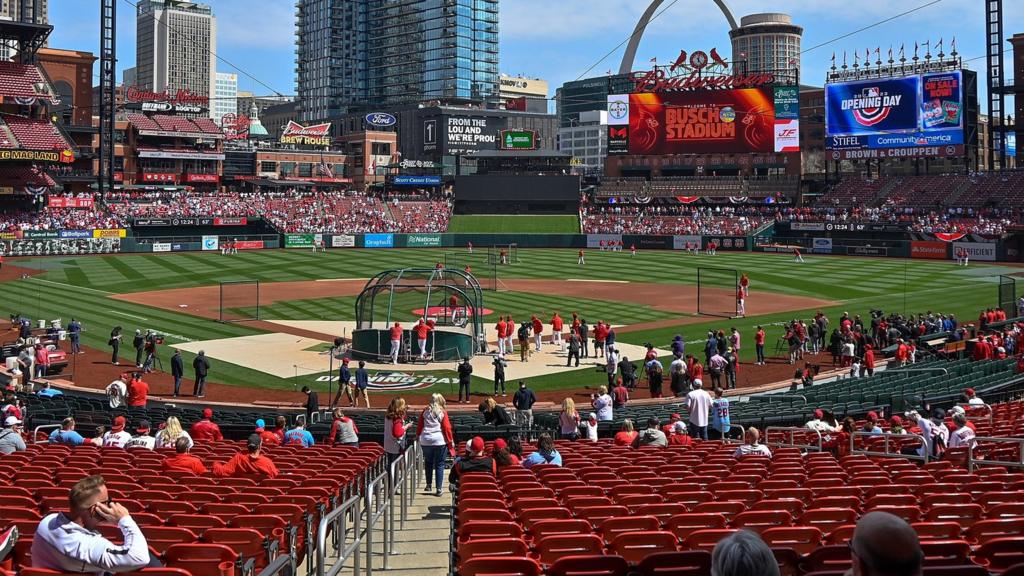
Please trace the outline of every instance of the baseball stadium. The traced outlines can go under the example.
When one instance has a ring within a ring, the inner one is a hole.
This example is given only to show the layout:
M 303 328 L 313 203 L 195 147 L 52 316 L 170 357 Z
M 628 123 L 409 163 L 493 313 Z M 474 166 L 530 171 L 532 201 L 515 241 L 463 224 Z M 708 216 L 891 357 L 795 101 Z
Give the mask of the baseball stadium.
M 809 78 L 801 27 L 786 13 L 735 15 L 719 0 L 732 49 L 687 47 L 661 65 L 635 62 L 643 31 L 676 2 L 651 1 L 624 42 L 618 73 L 566 81 L 550 99 L 545 80 L 497 75 L 499 13 L 498 1 L 381 3 L 296 0 L 296 95 L 243 96 L 236 74 L 195 72 L 196 62 L 217 61 L 215 6 L 181 0 L 131 0 L 139 31 L 136 68 L 118 65 L 116 0 L 100 0 L 98 52 L 63 49 L 44 3 L 21 0 L 0 7 L 0 297 L 10 321 L 1 323 L 0 576 L 329 576 L 389 573 L 435 576 L 1016 576 L 1024 574 L 1024 309 L 1024 170 L 1018 170 L 1015 137 L 1024 121 L 1002 113 L 1022 87 L 1004 74 L 1002 61 L 1024 71 L 1024 34 L 1008 39 L 1015 53 L 1004 55 L 1002 1 L 986 0 L 986 72 L 942 40 L 831 60 L 823 78 Z M 409 32 L 411 24 L 444 33 L 436 42 Z

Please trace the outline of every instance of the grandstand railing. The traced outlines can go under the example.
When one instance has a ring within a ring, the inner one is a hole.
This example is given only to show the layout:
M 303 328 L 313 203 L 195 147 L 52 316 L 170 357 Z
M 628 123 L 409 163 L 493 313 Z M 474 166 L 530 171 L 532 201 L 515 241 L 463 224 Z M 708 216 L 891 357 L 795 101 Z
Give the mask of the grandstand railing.
M 267 565 L 257 576 L 288 576 L 294 574 L 296 569 L 294 554 L 286 554 L 279 556 Z
M 809 451 L 813 450 L 820 452 L 822 451 L 822 437 L 820 431 L 810 429 L 801 427 L 766 427 L 763 442 L 766 445 L 780 447 L 794 447 Z M 812 434 L 816 435 L 817 439 L 817 444 L 798 443 L 796 436 L 798 433 L 806 437 Z M 770 441 L 772 433 L 782 433 L 788 437 L 788 442 L 776 441 Z
M 49 443 L 49 434 L 46 435 L 47 439 L 41 439 L 39 433 L 44 430 L 54 430 L 62 428 L 62 424 L 48 424 L 34 427 L 30 443 L 42 444 L 43 443 Z
M 967 468 L 969 473 L 973 473 L 976 466 L 998 466 L 1016 468 L 1024 468 L 1024 438 L 992 437 L 974 437 L 975 444 L 969 445 L 967 453 Z M 1016 443 L 1017 447 L 1018 460 L 1014 461 L 1003 461 L 975 458 L 975 451 L 978 449 L 976 442 Z
M 317 530 L 316 551 L 314 570 L 307 570 L 307 574 L 314 574 L 318 576 L 335 576 L 340 573 L 349 557 L 353 559 L 353 574 L 359 574 L 360 566 L 360 552 L 363 538 L 361 530 L 362 513 L 361 506 L 364 498 L 358 495 L 352 497 L 324 516 L 321 520 Z M 332 547 L 334 551 L 333 562 L 330 568 L 326 568 L 327 556 L 327 536 L 328 530 L 331 526 L 338 539 L 336 545 Z M 353 518 L 352 542 L 346 545 L 345 540 L 348 533 L 348 517 Z
M 927 446 L 924 436 L 917 434 L 905 433 L 907 434 L 884 433 L 880 434 L 868 432 L 856 431 L 850 434 L 849 439 L 850 444 L 849 449 L 849 454 L 862 454 L 871 457 L 903 458 L 913 460 L 921 460 L 925 465 L 929 459 L 926 449 L 924 455 L 902 453 L 901 451 L 893 452 L 889 451 L 891 444 L 898 449 L 902 443 L 890 442 L 890 438 L 905 440 L 916 438 L 920 441 L 922 445 Z M 872 451 L 869 447 L 859 448 L 856 447 L 856 437 L 879 438 L 884 438 L 883 452 Z

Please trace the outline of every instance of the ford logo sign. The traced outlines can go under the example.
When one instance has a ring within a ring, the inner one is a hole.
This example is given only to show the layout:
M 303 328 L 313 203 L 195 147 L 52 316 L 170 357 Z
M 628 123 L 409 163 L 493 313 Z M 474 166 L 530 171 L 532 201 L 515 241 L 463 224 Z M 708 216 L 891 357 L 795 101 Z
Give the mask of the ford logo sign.
M 366 115 L 365 120 L 367 124 L 374 126 L 383 127 L 392 126 L 396 124 L 397 120 L 393 115 L 386 113 L 371 113 Z

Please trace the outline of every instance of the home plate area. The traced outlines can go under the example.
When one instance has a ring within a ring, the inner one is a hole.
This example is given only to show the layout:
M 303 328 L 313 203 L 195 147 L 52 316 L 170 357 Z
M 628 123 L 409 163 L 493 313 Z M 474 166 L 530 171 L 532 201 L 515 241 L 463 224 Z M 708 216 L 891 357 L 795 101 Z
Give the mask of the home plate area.
M 203 350 L 211 359 L 247 367 L 280 378 L 287 378 L 327 373 L 331 368 L 331 360 L 325 351 L 330 344 L 328 339 L 321 340 L 284 333 L 264 334 L 175 344 L 174 347 L 193 353 Z M 514 354 L 507 354 L 506 379 L 510 381 L 544 375 L 562 373 L 578 370 L 593 370 L 603 363 L 603 359 L 583 358 L 579 368 L 566 366 L 567 352 L 550 343 L 550 334 L 545 334 L 541 352 L 534 352 L 531 338 L 531 354 L 527 362 L 521 362 L 518 341 Z M 390 379 L 397 380 L 407 373 L 456 370 L 457 362 L 431 362 L 420 364 L 398 364 L 367 362 L 367 369 L 373 372 L 397 373 Z M 322 321 L 274 320 L 273 323 L 323 334 L 349 335 L 355 327 L 355 321 Z M 493 359 L 496 352 L 496 334 L 493 327 L 487 327 L 485 334 L 489 345 L 489 354 L 474 356 L 471 360 L 475 376 L 493 381 Z M 616 343 L 619 353 L 635 361 L 644 359 L 646 351 L 645 347 L 624 343 Z M 668 355 L 668 350 L 654 349 L 659 356 Z M 378 384 L 385 385 L 390 381 L 384 376 Z M 445 384 L 445 377 L 435 383 Z M 333 367 L 337 369 L 337 360 Z

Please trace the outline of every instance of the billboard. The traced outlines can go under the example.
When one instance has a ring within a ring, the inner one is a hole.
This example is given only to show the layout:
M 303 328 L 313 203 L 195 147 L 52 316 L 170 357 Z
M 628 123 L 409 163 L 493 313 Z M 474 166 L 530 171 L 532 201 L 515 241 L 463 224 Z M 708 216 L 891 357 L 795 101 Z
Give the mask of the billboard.
M 911 242 L 911 257 L 922 259 L 935 259 L 942 260 L 946 259 L 948 243 L 939 241 L 918 241 L 916 240 Z
M 607 125 L 612 126 L 625 126 L 629 124 L 629 95 L 622 94 L 620 95 L 609 95 L 607 98 Z
M 325 123 L 309 126 L 304 126 L 293 121 L 289 121 L 282 133 L 280 140 L 281 143 L 290 144 L 295 144 L 307 146 L 330 146 L 331 142 L 330 129 L 331 123 Z
M 441 119 L 444 123 L 443 131 L 445 144 L 444 153 L 450 155 L 464 155 L 480 150 L 496 150 L 500 131 L 506 128 L 506 119 L 482 116 L 449 116 Z M 424 144 L 428 144 L 425 139 Z
M 771 87 L 726 90 L 665 93 L 633 93 L 629 99 L 629 125 L 628 144 L 630 154 L 643 155 L 774 152 L 775 106 Z
M 964 111 L 964 94 L 962 72 L 954 71 L 896 78 L 867 80 L 826 85 L 825 91 L 826 123 L 826 148 L 833 150 L 870 150 L 890 148 L 922 148 L 955 147 L 963 144 Z
M 962 249 L 966 249 L 970 259 L 982 261 L 995 261 L 997 244 L 995 243 L 969 242 L 954 242 L 952 246 L 952 256 Z

